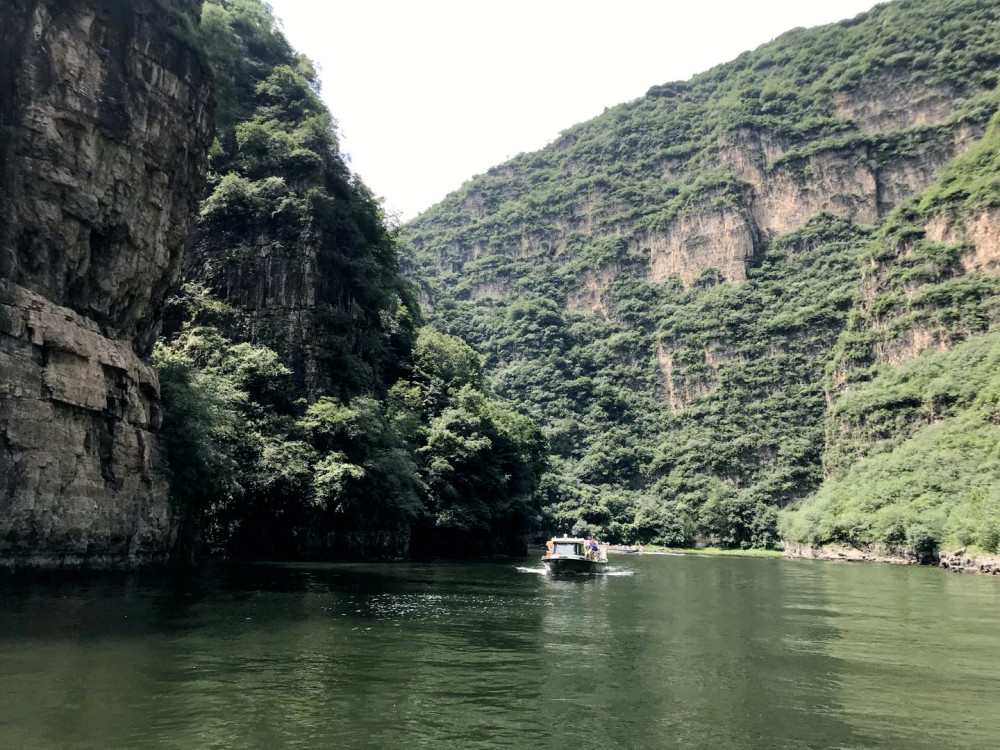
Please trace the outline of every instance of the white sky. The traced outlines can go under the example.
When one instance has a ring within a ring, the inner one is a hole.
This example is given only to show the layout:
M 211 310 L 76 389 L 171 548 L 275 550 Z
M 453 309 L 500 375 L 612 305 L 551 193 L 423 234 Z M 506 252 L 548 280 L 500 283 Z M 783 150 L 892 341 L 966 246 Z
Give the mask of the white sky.
M 352 167 L 385 203 L 388 210 L 405 220 L 434 204 L 471 177 L 523 151 L 538 150 L 570 126 L 600 114 L 604 108 L 642 96 L 650 86 L 690 77 L 798 26 L 811 26 L 848 18 L 875 5 L 874 0 L 718 0 L 504 0 L 498 3 L 481 0 L 269 0 L 292 45 L 320 64 L 324 98 L 340 125 L 342 150 L 350 155 Z

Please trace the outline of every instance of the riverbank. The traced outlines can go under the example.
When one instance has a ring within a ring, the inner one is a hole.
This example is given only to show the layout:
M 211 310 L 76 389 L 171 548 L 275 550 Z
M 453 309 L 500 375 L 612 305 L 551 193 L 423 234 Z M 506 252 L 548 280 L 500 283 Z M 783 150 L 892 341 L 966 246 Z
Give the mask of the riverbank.
M 917 553 L 912 550 L 882 544 L 856 545 L 833 544 L 814 546 L 789 542 L 785 542 L 782 554 L 786 558 L 827 560 L 845 562 L 873 562 L 902 565 L 913 565 L 918 564 L 933 565 L 955 572 L 989 575 L 1000 575 L 1000 555 L 983 552 L 979 550 L 963 548 L 952 552 L 926 553 Z
M 956 572 L 965 573 L 974 573 L 986 575 L 1000 575 L 1000 556 L 972 550 L 961 549 L 952 553 L 942 553 L 939 562 L 940 567 Z
M 829 544 L 816 546 L 785 541 L 783 545 L 783 557 L 797 559 L 814 559 L 847 562 L 874 562 L 903 565 L 930 563 L 930 559 L 921 560 L 918 556 L 905 549 L 883 544 L 865 544 L 861 545 Z
M 763 549 L 726 549 L 710 547 L 702 548 L 684 548 L 662 547 L 654 545 L 645 545 L 643 554 L 691 555 L 725 556 L 748 557 L 767 557 L 778 558 L 783 556 L 783 552 L 779 550 Z
M 899 565 L 931 565 L 955 572 L 1000 576 L 1000 555 L 986 553 L 979 550 L 963 548 L 953 552 L 942 552 L 937 555 L 928 553 L 918 554 L 911 550 L 882 544 L 856 545 L 832 544 L 817 546 L 786 542 L 782 550 L 764 549 L 679 548 L 648 545 L 644 548 L 644 554 L 722 556 L 828 560 L 839 562 L 869 562 Z

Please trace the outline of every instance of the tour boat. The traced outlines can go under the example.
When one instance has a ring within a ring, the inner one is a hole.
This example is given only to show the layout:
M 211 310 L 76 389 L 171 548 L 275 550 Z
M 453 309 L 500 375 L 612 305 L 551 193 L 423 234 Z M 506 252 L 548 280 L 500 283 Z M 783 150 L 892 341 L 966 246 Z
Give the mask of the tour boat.
M 581 538 L 559 537 L 550 540 L 547 544 L 547 551 L 542 561 L 551 573 L 602 573 L 608 568 L 607 552 L 594 541 Z

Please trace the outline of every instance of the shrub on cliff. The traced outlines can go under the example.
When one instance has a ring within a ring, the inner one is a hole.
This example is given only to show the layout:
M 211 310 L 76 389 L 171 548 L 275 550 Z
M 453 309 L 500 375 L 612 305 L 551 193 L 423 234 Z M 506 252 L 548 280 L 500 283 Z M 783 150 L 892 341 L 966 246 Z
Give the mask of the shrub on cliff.
M 243 427 L 239 406 L 247 397 L 227 379 L 199 369 L 192 358 L 182 350 L 158 344 L 152 357 L 160 379 L 163 428 L 160 437 L 171 481 L 171 495 L 185 512 L 198 516 L 219 498 L 230 497 L 238 491 L 238 445 Z
M 534 421 L 497 398 L 485 381 L 479 356 L 463 341 L 428 328 L 421 329 L 415 345 L 412 378 L 399 383 L 391 390 L 389 404 L 394 419 L 412 442 L 421 468 L 424 508 L 415 535 L 416 552 L 446 549 L 456 552 L 501 551 L 523 543 L 523 537 L 537 521 L 539 510 L 536 492 L 545 466 L 547 443 Z
M 202 35 L 218 89 L 217 139 L 210 153 L 209 189 L 202 207 L 194 248 L 185 270 L 186 281 L 198 283 L 241 313 L 244 319 L 222 331 L 235 340 L 247 337 L 278 352 L 295 371 L 293 377 L 303 395 L 313 399 L 322 392 L 345 399 L 374 391 L 383 393 L 401 375 L 420 315 L 413 292 L 400 275 L 394 234 L 379 202 L 357 176 L 353 175 L 340 151 L 335 122 L 319 95 L 320 83 L 314 66 L 290 47 L 266 4 L 260 0 L 208 0 L 203 8 Z

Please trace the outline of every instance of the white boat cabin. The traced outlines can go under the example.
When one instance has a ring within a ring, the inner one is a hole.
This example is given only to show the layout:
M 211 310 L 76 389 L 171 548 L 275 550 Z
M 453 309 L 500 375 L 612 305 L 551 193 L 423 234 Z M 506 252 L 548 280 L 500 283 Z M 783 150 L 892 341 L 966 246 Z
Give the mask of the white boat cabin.
M 553 543 L 551 556 L 556 557 L 584 557 L 586 540 L 573 538 L 564 538 L 560 539 L 552 539 Z
M 573 559 L 594 562 L 602 562 L 607 560 L 606 550 L 600 548 L 595 541 L 587 540 L 583 538 L 563 537 L 550 539 L 547 545 L 546 560 Z

